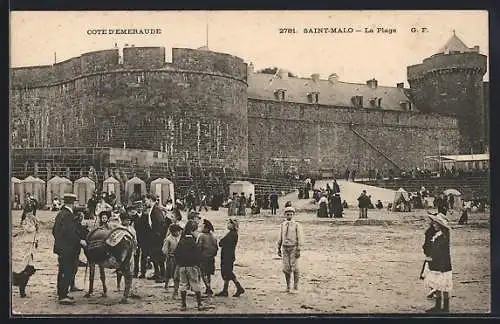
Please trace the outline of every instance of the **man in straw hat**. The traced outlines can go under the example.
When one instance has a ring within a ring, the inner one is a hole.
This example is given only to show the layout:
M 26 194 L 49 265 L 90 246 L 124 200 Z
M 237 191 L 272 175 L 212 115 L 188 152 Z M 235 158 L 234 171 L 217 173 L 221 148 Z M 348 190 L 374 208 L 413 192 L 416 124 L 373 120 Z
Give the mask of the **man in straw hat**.
M 298 259 L 300 256 L 300 252 L 303 242 L 301 225 L 292 218 L 295 213 L 295 209 L 290 206 L 285 208 L 284 212 L 286 220 L 280 225 L 280 235 L 278 243 L 278 256 L 282 257 L 283 263 L 283 271 L 285 275 L 286 285 L 287 285 L 286 292 L 290 293 L 290 287 L 291 275 L 293 272 L 294 286 L 294 292 L 298 292 L 299 274 Z
M 435 306 L 425 311 L 430 313 L 439 312 L 449 312 L 449 294 L 453 287 L 452 280 L 452 271 L 450 251 L 450 228 L 448 220 L 444 214 L 440 213 L 435 215 L 431 214 L 428 215 L 434 228 L 435 232 L 428 244 L 426 261 L 428 261 L 429 271 L 425 277 L 424 282 L 427 289 L 435 289 Z M 443 306 L 440 305 L 443 300 Z
M 77 198 L 75 194 L 65 194 L 63 198 L 64 205 L 60 212 L 57 214 L 52 231 L 54 238 L 54 243 L 53 252 L 58 255 L 58 267 L 57 292 L 59 303 L 69 305 L 74 303 L 73 298 L 67 295 L 69 290 L 74 271 L 74 266 L 77 261 L 79 256 L 80 246 L 86 247 L 86 242 L 81 236 L 75 216 L 73 211 L 75 202 Z

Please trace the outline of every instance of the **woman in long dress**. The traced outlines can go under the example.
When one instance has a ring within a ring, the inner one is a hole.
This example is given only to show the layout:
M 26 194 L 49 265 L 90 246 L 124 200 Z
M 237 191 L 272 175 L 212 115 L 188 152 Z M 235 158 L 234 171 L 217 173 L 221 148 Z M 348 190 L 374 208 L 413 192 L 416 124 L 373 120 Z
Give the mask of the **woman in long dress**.
M 323 193 L 322 196 L 319 201 L 319 208 L 317 214 L 317 216 L 321 218 L 324 218 L 328 217 L 328 201 L 326 193 Z

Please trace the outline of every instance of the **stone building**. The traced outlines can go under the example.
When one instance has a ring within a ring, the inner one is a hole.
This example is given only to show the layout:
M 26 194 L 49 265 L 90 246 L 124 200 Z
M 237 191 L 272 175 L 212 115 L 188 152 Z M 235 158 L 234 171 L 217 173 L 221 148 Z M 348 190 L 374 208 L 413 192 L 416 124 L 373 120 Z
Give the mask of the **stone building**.
M 315 73 L 309 78 L 289 77 L 285 70 L 274 76 L 255 72 L 252 65 L 235 56 L 201 49 L 172 48 L 172 62 L 165 62 L 165 47 L 130 47 L 92 52 L 52 65 L 11 69 L 10 107 L 11 115 L 12 174 L 19 177 L 36 172 L 47 176 L 54 172 L 75 178 L 92 164 L 101 179 L 114 168 L 153 178 L 186 169 L 188 174 L 210 170 L 222 170 L 238 176 L 250 175 L 259 177 L 290 172 L 307 173 L 326 169 L 338 174 L 348 168 L 357 169 L 360 176 L 372 169 L 402 169 L 420 166 L 425 155 L 451 154 L 480 149 L 479 143 L 485 143 L 484 101 L 482 76 L 485 72 L 486 57 L 478 53 L 478 48 L 468 49 L 455 34 L 443 49 L 420 64 L 408 67 L 409 90 L 402 83 L 392 86 L 381 86 L 375 78 L 359 84 L 342 82 L 334 72 L 325 80 Z
M 479 53 L 479 45 L 469 48 L 453 33 L 452 37 L 437 53 L 426 59 L 420 64 L 409 66 L 407 70 L 412 98 L 422 112 L 436 112 L 440 114 L 456 117 L 461 137 L 459 150 L 463 153 L 483 153 L 488 145 L 487 139 L 488 109 L 488 101 L 484 92 L 488 85 L 484 86 L 483 77 L 487 68 L 487 57 Z

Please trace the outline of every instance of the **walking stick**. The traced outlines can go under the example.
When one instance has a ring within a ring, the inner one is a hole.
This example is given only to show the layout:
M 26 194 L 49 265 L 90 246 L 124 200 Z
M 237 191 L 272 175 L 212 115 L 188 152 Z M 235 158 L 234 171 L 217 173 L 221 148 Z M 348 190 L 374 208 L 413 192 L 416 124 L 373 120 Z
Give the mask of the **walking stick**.
M 426 260 L 424 260 L 424 263 L 423 263 L 419 278 L 421 280 L 425 279 L 424 278 L 423 274 L 425 269 L 425 266 L 428 261 Z

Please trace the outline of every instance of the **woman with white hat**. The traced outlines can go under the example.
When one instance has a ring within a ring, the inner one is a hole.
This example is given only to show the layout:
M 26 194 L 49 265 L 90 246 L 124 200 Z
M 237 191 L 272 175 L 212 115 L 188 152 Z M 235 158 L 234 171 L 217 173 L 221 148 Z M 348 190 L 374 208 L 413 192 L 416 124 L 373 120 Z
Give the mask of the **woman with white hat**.
M 450 248 L 450 228 L 446 216 L 439 212 L 437 215 L 430 214 L 429 217 L 436 232 L 430 240 L 428 247 L 428 257 L 425 259 L 428 261 L 429 271 L 425 277 L 424 282 L 426 288 L 431 288 L 435 289 L 435 306 L 425 312 L 449 312 L 449 294 L 453 288 L 452 279 L 452 272 Z M 443 302 L 441 307 L 442 300 Z

